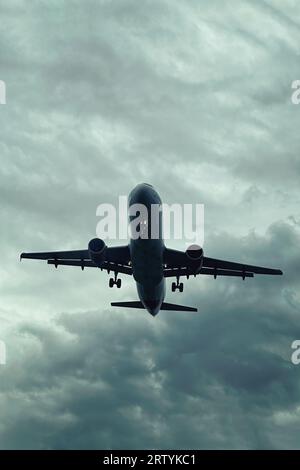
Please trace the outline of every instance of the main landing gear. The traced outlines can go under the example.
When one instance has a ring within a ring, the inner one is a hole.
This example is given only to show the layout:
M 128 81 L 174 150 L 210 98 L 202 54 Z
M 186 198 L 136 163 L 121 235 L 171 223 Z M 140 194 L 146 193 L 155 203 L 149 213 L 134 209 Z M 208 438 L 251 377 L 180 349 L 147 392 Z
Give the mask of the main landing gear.
M 121 279 L 117 279 L 118 273 L 116 272 L 115 271 L 114 278 L 110 278 L 109 281 L 109 287 L 111 288 L 115 285 L 118 287 L 116 288 L 121 288 Z
M 181 292 L 182 294 L 184 286 L 182 282 L 181 283 L 179 282 L 180 278 L 178 276 L 177 278 L 177 282 L 172 282 L 172 292 L 175 292 L 178 288 L 179 292 Z

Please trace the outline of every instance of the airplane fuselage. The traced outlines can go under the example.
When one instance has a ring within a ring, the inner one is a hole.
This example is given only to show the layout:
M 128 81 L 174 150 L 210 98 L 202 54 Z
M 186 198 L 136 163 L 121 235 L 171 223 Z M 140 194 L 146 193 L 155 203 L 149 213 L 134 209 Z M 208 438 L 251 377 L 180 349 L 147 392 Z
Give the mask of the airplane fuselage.
M 136 204 L 141 204 L 147 208 L 148 218 L 141 225 L 140 230 L 147 230 L 147 238 L 131 238 L 129 246 L 130 248 L 133 276 L 136 283 L 138 295 L 140 300 L 149 313 L 154 316 L 158 313 L 164 300 L 166 291 L 165 280 L 163 273 L 163 256 L 165 248 L 162 233 L 162 213 L 160 212 L 158 218 L 151 217 L 151 208 L 155 205 L 160 207 L 162 203 L 160 197 L 152 186 L 144 183 L 136 186 L 130 194 L 128 204 L 130 207 Z M 154 232 L 156 236 L 152 238 L 150 234 Z

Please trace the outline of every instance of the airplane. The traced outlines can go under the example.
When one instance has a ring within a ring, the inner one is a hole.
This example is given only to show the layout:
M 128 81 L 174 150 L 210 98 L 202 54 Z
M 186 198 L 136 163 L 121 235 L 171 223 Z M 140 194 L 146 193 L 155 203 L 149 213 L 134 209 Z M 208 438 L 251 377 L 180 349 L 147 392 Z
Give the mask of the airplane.
M 157 315 L 160 310 L 183 311 L 197 312 L 197 308 L 168 303 L 164 301 L 166 293 L 166 278 L 175 278 L 177 282 L 172 282 L 172 292 L 178 291 L 183 293 L 183 284 L 179 278 L 201 275 L 210 275 L 215 279 L 219 276 L 231 276 L 245 278 L 254 277 L 254 274 L 277 275 L 283 275 L 282 270 L 244 264 L 212 258 L 204 256 L 203 248 L 197 245 L 192 245 L 185 251 L 180 251 L 166 247 L 163 239 L 162 222 L 162 216 L 160 212 L 158 222 L 158 236 L 154 238 L 138 237 L 131 238 L 128 245 L 122 246 L 108 247 L 102 239 L 94 238 L 88 243 L 88 248 L 83 250 L 30 253 L 22 253 L 20 258 L 46 260 L 49 265 L 60 266 L 76 266 L 82 269 L 90 267 L 106 270 L 109 275 L 111 271 L 115 275 L 109 279 L 109 287 L 121 288 L 121 281 L 118 277 L 119 273 L 133 276 L 136 284 L 139 301 L 112 302 L 110 306 L 119 307 L 145 309 L 153 316 Z M 162 205 L 161 198 L 152 185 L 145 183 L 140 183 L 131 192 L 128 199 L 128 207 L 137 204 L 142 204 L 151 211 L 151 204 Z M 149 233 L 151 233 L 151 217 L 148 223 Z

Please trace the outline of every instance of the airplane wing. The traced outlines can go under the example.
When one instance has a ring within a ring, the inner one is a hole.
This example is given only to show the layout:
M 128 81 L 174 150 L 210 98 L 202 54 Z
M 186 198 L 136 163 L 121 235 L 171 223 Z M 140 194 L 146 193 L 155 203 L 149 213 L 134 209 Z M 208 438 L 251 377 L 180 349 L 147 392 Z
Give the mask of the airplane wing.
M 81 267 L 82 271 L 86 267 L 98 267 L 90 258 L 88 250 L 73 250 L 71 251 L 58 251 L 46 252 L 24 253 L 21 254 L 20 259 L 25 259 L 46 260 L 48 264 L 56 266 L 74 266 Z M 125 246 L 109 247 L 106 248 L 105 256 L 105 260 L 100 269 L 105 270 L 109 273 L 110 271 L 132 275 L 132 268 L 130 264 L 130 253 L 128 245 Z
M 274 269 L 234 262 L 211 258 L 204 256 L 201 271 L 196 274 L 208 275 L 212 275 L 216 278 L 218 276 L 232 276 L 245 278 L 248 277 L 254 277 L 254 274 L 277 275 L 283 275 L 282 271 L 278 269 Z M 166 248 L 164 258 L 165 266 L 164 273 L 164 277 L 171 277 L 196 275 L 193 269 L 189 266 L 189 262 L 185 252 L 169 249 Z
M 215 269 L 236 270 L 244 272 L 250 272 L 254 274 L 277 275 L 281 275 L 283 274 L 281 270 L 245 264 L 228 261 L 216 259 L 212 258 L 204 257 L 203 262 L 203 267 L 211 268 Z

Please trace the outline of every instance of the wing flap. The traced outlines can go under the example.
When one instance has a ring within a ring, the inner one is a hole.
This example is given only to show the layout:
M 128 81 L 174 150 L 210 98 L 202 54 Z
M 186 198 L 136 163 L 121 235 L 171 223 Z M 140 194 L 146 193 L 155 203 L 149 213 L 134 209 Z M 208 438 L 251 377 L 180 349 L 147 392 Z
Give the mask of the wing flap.
M 46 252 L 26 253 L 22 253 L 20 258 L 22 259 L 24 258 L 41 260 L 56 259 L 65 259 L 71 260 L 75 259 L 80 260 L 89 260 L 90 258 L 88 250 L 74 250 L 72 251 L 62 251 Z
M 256 274 L 281 275 L 283 274 L 281 270 L 277 269 L 266 268 L 264 267 L 251 265 L 216 259 L 207 257 L 203 257 L 203 267 L 212 268 L 222 269 L 227 270 L 235 270 L 243 272 L 248 272 Z
M 45 252 L 23 253 L 21 254 L 20 259 L 28 258 L 27 259 L 43 260 L 47 261 L 49 265 L 60 266 L 75 266 L 83 268 L 88 267 L 98 267 L 90 258 L 89 251 L 87 250 L 73 250 L 71 251 L 57 251 Z M 112 271 L 132 275 L 132 268 L 130 265 L 130 251 L 128 245 L 125 246 L 107 247 L 105 254 L 105 261 L 100 267 L 101 270 L 105 270 L 108 272 Z
M 206 257 L 204 255 L 202 268 L 199 274 L 224 276 L 251 277 L 255 274 L 276 275 L 281 275 L 283 274 L 281 270 L 246 264 L 233 262 L 229 261 Z M 189 269 L 187 258 L 185 252 L 166 248 L 164 252 L 164 263 L 166 267 L 164 270 L 164 277 L 171 277 L 181 275 L 191 275 L 195 274 Z
M 220 276 L 244 277 L 250 278 L 255 277 L 253 273 L 239 271 L 229 270 L 218 269 L 206 268 L 202 268 L 196 275 L 210 275 L 215 277 Z M 173 268 L 169 269 L 164 269 L 164 277 L 190 276 L 193 276 L 196 274 L 188 268 Z
M 121 273 L 131 275 L 132 273 L 132 268 L 129 266 L 120 265 L 115 263 L 109 263 L 105 262 L 100 268 L 92 261 L 88 260 L 59 260 L 51 259 L 47 261 L 47 263 L 56 267 L 59 266 L 72 266 L 81 267 L 83 271 L 83 269 L 87 267 L 92 267 L 97 268 L 103 270 Z

